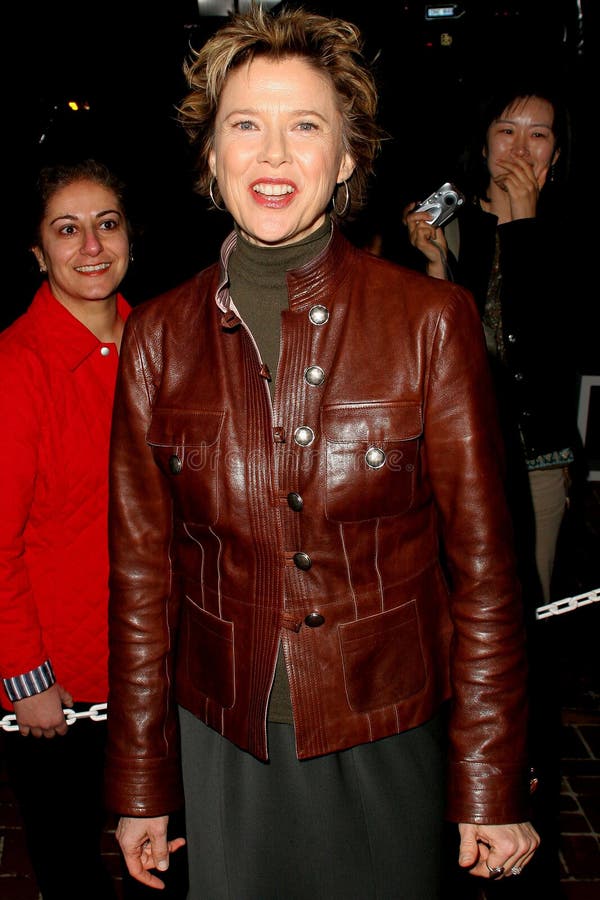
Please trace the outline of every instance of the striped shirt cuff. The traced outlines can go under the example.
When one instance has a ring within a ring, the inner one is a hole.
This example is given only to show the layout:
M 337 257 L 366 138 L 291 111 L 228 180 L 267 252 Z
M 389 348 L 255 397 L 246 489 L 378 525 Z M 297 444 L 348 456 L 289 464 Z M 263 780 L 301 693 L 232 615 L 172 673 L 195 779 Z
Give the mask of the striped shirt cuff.
M 43 664 L 27 673 L 21 675 L 3 679 L 4 687 L 9 698 L 13 702 L 21 700 L 43 692 L 53 685 L 56 679 L 50 661 L 46 660 Z

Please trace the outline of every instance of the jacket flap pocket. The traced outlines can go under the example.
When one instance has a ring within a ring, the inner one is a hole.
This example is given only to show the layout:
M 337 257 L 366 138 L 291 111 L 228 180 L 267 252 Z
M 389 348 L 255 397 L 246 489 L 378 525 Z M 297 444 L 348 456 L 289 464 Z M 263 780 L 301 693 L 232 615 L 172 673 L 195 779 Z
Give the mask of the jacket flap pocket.
M 378 708 L 399 704 L 422 689 L 426 682 L 426 673 L 421 641 L 418 615 L 415 601 L 411 600 L 398 607 L 369 618 L 341 625 L 339 631 L 347 695 L 351 708 L 359 712 L 368 712 Z
M 224 418 L 224 411 L 212 410 L 156 408 L 153 412 L 151 421 L 146 438 L 148 444 L 155 446 L 175 446 L 180 447 L 211 446 L 218 441 Z
M 324 407 L 322 411 L 322 431 L 327 440 L 342 443 L 354 443 L 358 441 L 378 442 L 385 441 L 405 441 L 417 439 L 423 431 L 421 404 L 410 401 L 384 402 L 370 402 L 346 404 Z

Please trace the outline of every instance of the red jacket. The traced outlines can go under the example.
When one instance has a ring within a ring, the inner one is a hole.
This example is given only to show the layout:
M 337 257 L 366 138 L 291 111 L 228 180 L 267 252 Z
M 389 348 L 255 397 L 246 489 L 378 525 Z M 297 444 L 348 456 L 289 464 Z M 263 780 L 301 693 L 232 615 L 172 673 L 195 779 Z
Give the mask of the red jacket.
M 118 356 L 115 344 L 103 344 L 54 298 L 47 283 L 42 284 L 28 310 L 0 335 L 0 501 L 0 678 L 10 678 L 33 670 L 49 658 L 57 680 L 73 695 L 75 701 L 103 702 L 107 694 L 107 604 L 108 600 L 107 483 L 109 434 Z M 124 319 L 131 309 L 120 295 L 117 308 Z M 10 708 L 10 702 L 2 691 L 1 703 Z
M 357 250 L 335 229 L 330 243 L 318 258 L 288 274 L 289 309 L 282 313 L 281 350 L 273 405 L 254 341 L 230 304 L 225 266 L 233 237 L 223 247 L 224 268 L 215 265 L 166 295 L 136 308 L 127 323 L 122 347 L 111 444 L 110 531 L 111 574 L 108 799 L 113 808 L 128 815 L 159 816 L 181 805 L 175 705 L 181 704 L 240 747 L 265 759 L 267 706 L 281 641 L 290 682 L 297 754 L 304 759 L 389 736 L 425 722 L 451 697 L 448 817 L 462 822 L 521 822 L 528 818 L 525 739 L 526 673 L 521 603 L 502 479 L 501 447 L 480 319 L 470 295 L 457 285 L 423 276 Z

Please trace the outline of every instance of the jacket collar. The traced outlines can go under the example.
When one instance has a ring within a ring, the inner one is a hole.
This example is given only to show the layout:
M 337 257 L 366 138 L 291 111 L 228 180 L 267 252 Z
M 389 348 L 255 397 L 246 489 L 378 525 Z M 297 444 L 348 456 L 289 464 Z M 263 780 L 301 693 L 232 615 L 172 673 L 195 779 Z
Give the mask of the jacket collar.
M 48 282 L 44 281 L 36 293 L 28 312 L 41 323 L 45 340 L 52 343 L 51 351 L 72 372 L 102 345 L 101 341 L 66 308 L 53 295 Z M 124 322 L 132 309 L 121 295 L 117 293 L 117 310 Z
M 331 238 L 321 253 L 300 268 L 287 272 L 287 278 L 290 301 L 290 309 L 300 311 L 306 306 L 318 304 L 330 298 L 332 294 L 349 275 L 352 269 L 351 259 L 358 251 L 342 234 L 336 224 L 332 221 Z M 219 281 L 215 297 L 216 304 L 223 313 L 223 326 L 230 329 L 240 324 L 240 318 L 229 293 L 228 262 L 237 242 L 236 232 L 232 230 L 221 246 Z

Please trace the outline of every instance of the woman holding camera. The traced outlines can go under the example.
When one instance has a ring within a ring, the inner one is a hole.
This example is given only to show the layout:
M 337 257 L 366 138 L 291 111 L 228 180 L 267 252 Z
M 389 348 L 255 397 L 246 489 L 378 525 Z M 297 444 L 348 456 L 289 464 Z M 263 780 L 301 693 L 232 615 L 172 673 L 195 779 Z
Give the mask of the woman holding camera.
M 464 178 L 459 180 L 468 198 L 447 230 L 429 225 L 430 214 L 412 207 L 405 217 L 411 243 L 425 256 L 427 273 L 440 280 L 451 276 L 474 294 L 482 320 L 494 379 L 507 457 L 507 491 L 512 517 L 528 627 L 530 683 L 530 758 L 540 781 L 534 800 L 534 822 L 543 835 L 542 850 L 525 877 L 510 891 L 522 890 L 524 895 L 558 891 L 558 803 L 560 784 L 558 749 L 560 712 L 554 632 L 536 618 L 536 608 L 551 601 L 551 583 L 558 537 L 566 508 L 579 439 L 576 427 L 576 368 L 571 353 L 577 342 L 569 335 L 576 315 L 575 268 L 569 264 L 569 215 L 559 189 L 559 172 L 568 168 L 568 114 L 560 97 L 546 87 L 523 84 L 505 87 L 483 104 L 473 142 L 465 157 Z
M 567 303 L 568 251 L 561 222 L 568 218 L 556 186 L 561 163 L 566 167 L 568 120 L 565 106 L 554 93 L 536 86 L 503 89 L 484 103 L 473 142 L 467 154 L 463 185 L 470 199 L 459 208 L 457 260 L 452 255 L 443 229 L 430 227 L 430 213 L 413 209 L 405 217 L 411 243 L 426 257 L 426 273 L 437 278 L 452 277 L 473 292 L 480 311 L 495 376 L 498 400 L 511 464 L 510 493 L 518 532 L 530 615 L 539 604 L 549 602 L 556 544 L 566 505 L 570 473 L 578 440 L 574 417 L 575 375 L 568 337 L 569 317 L 556 312 Z

